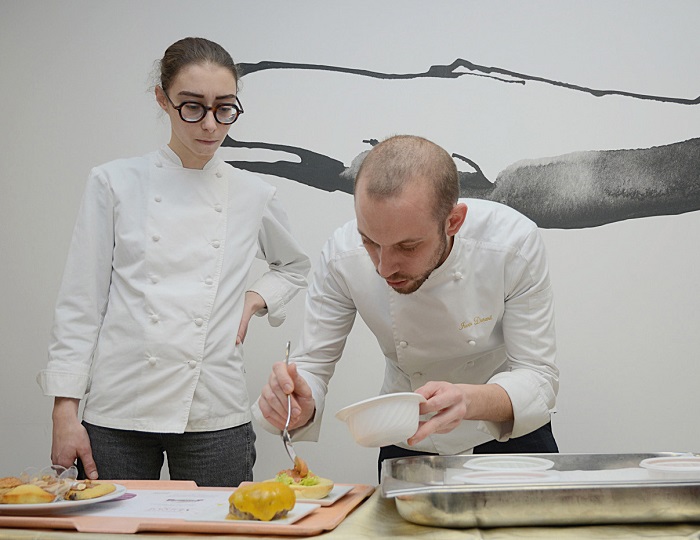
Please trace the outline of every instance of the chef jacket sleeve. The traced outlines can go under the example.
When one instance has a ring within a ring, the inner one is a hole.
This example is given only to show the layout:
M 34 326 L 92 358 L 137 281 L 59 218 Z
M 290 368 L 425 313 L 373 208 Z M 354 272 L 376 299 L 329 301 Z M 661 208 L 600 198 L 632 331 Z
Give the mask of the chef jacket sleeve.
M 99 331 L 105 314 L 111 280 L 114 242 L 113 213 L 113 195 L 108 181 L 96 168 L 91 171 L 76 220 L 63 277 L 58 296 L 49 348 L 49 360 L 46 368 L 38 374 L 37 380 L 45 395 L 81 399 L 89 389 L 90 369 Z
M 266 302 L 266 309 L 261 310 L 255 314 L 261 316 L 267 313 L 269 322 L 272 326 L 280 326 L 286 318 L 286 306 L 296 293 L 307 286 L 306 277 L 310 268 L 310 260 L 290 231 L 289 220 L 278 199 L 275 190 L 265 208 L 258 237 L 259 249 L 259 256 L 267 261 L 269 270 L 260 277 L 249 289 L 259 294 Z
M 328 385 L 344 349 L 346 341 L 355 321 L 356 309 L 343 278 L 335 271 L 333 239 L 330 239 L 323 248 L 319 263 L 313 273 L 306 298 L 301 340 L 290 356 L 290 362 L 296 362 L 300 374 L 310 386 L 315 403 L 316 411 L 310 422 L 292 432 L 293 440 L 318 441 Z M 253 407 L 253 414 L 256 420 L 263 428 L 272 433 L 279 433 L 278 429 L 265 420 L 256 401 Z
M 556 410 L 555 405 L 559 382 L 559 372 L 555 362 L 556 352 L 554 324 L 554 300 L 549 277 L 544 245 L 538 230 L 534 228 L 525 240 L 506 270 L 506 288 L 505 309 L 503 317 L 503 332 L 506 349 L 508 369 L 493 376 L 488 382 L 498 384 L 506 390 L 513 406 L 514 418 L 512 423 L 502 424 L 483 422 L 484 427 L 498 440 L 502 441 L 525 435 L 546 424 Z

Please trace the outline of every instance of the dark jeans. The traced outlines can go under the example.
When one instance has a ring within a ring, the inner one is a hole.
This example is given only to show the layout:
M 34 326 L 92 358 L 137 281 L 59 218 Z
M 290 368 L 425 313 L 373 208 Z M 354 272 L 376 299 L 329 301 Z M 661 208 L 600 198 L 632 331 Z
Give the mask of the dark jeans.
M 97 426 L 83 422 L 90 439 L 93 455 L 100 478 L 112 480 L 129 479 L 159 479 L 166 453 L 170 478 L 174 480 L 193 480 L 200 486 L 236 487 L 243 481 L 253 481 L 252 472 L 256 457 L 255 442 L 256 436 L 251 423 L 228 429 L 206 432 L 187 432 L 180 434 L 143 432 L 114 429 Z M 78 461 L 79 478 L 85 478 L 82 462 Z
M 529 453 L 558 453 L 558 447 L 552 433 L 551 423 L 549 423 L 526 435 L 503 442 L 493 440 L 474 447 L 473 454 L 502 454 L 506 453 L 510 454 Z M 378 468 L 379 480 L 381 483 L 381 472 L 382 462 L 386 459 L 415 456 L 428 455 L 438 455 L 426 452 L 422 452 L 404 449 L 397 446 L 392 446 L 381 447 L 378 462 Z

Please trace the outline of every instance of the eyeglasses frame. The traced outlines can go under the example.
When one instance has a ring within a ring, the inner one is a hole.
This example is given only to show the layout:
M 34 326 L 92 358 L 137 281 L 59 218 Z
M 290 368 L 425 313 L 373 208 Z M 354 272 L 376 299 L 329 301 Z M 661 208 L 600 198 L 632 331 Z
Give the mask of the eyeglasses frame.
M 204 119 L 209 111 L 213 111 L 213 116 L 216 122 L 222 125 L 231 125 L 236 122 L 236 121 L 244 111 L 240 102 L 237 96 L 234 95 L 235 103 L 223 103 L 212 106 L 208 106 L 196 101 L 185 101 L 176 106 L 165 90 L 163 90 L 163 93 L 166 97 L 174 109 L 178 111 L 180 117 L 184 122 L 192 124 L 200 122 Z M 204 114 L 199 120 L 188 120 L 183 117 L 182 108 L 188 104 L 195 104 L 204 108 L 205 110 Z M 216 113 L 219 107 L 224 106 L 224 105 L 231 106 L 237 111 L 237 113 L 232 122 L 221 122 L 217 117 Z

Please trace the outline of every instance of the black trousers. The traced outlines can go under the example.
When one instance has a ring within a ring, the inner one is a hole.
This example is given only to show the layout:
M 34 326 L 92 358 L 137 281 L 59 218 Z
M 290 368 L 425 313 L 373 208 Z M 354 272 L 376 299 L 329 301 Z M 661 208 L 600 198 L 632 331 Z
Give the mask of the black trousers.
M 552 433 L 551 422 L 526 435 L 503 442 L 493 440 L 474 447 L 473 454 L 495 454 L 544 453 L 558 453 L 558 447 Z M 426 455 L 437 455 L 432 453 L 409 450 L 396 446 L 381 447 L 378 460 L 378 476 L 381 483 L 381 472 L 382 462 L 386 459 Z

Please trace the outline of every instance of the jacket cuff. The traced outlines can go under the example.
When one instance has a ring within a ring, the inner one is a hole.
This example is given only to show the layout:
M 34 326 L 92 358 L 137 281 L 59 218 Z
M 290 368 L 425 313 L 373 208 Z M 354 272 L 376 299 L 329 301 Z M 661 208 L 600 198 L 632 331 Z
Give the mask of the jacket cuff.
M 512 423 L 503 424 L 486 422 L 488 431 L 493 433 L 494 427 L 496 433 L 500 433 L 499 441 L 520 437 L 530 433 L 546 424 L 554 411 L 550 407 L 543 393 L 543 389 L 531 378 L 525 377 L 514 380 L 511 373 L 498 373 L 488 382 L 499 384 L 508 394 L 512 404 L 514 417 Z
M 44 396 L 65 397 L 79 399 L 83 398 L 87 392 L 90 382 L 90 377 L 86 374 L 76 374 L 74 373 L 43 370 L 37 374 L 36 380 L 43 392 Z

